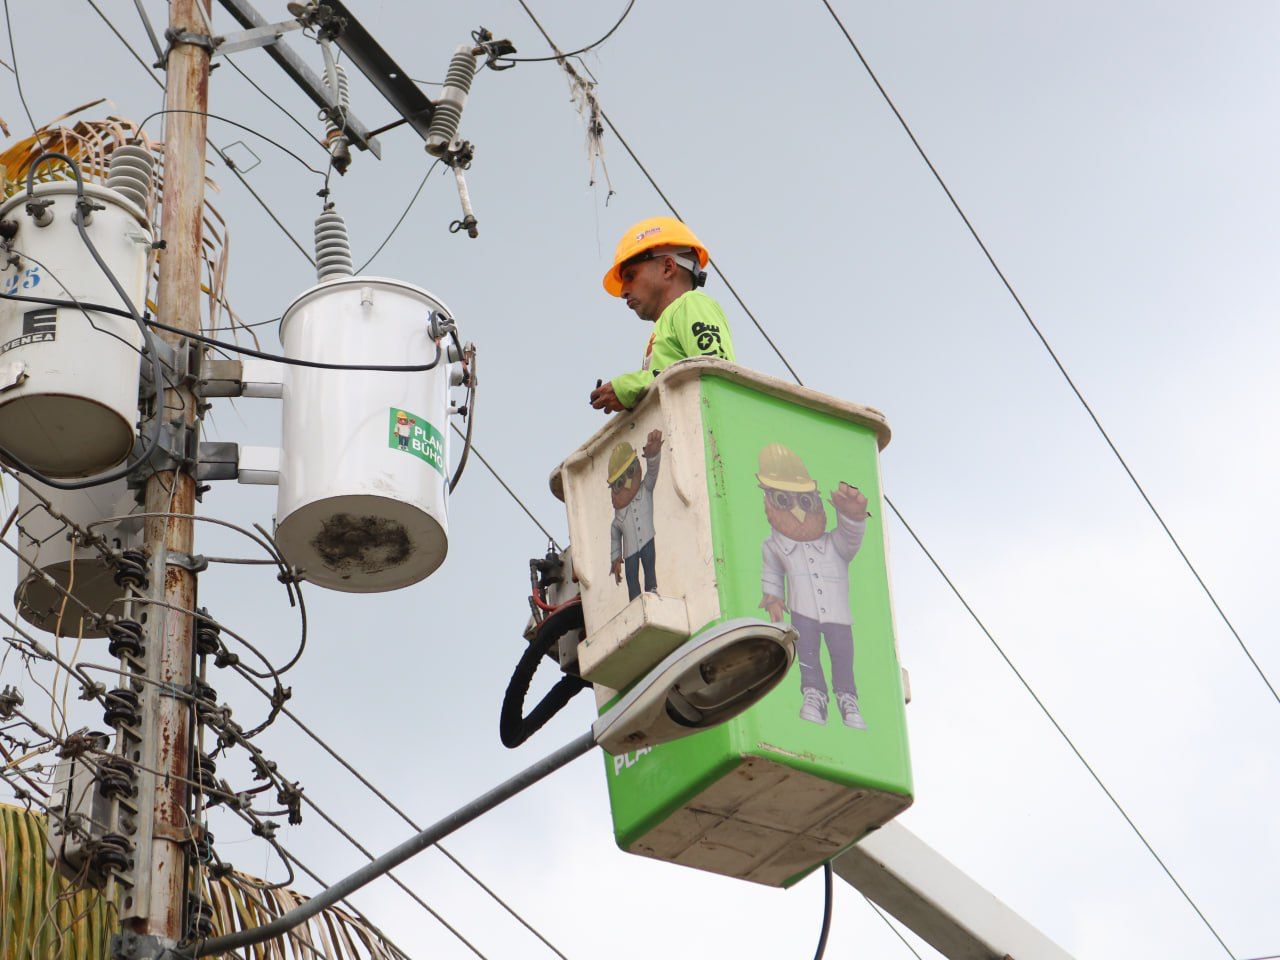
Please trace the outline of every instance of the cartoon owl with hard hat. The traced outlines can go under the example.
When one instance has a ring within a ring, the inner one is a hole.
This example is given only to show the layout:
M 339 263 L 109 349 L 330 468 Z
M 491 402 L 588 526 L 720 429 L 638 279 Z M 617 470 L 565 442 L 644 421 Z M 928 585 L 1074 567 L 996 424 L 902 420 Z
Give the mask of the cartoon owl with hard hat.
M 823 725 L 827 722 L 828 684 L 820 653 L 825 641 L 831 665 L 831 686 L 845 726 L 867 729 L 859 705 L 854 673 L 854 649 L 849 594 L 849 567 L 861 545 L 866 530 L 868 499 L 856 487 L 840 481 L 829 500 L 836 513 L 836 526 L 828 531 L 826 509 L 817 485 L 800 456 L 786 446 L 774 442 L 760 452 L 757 480 L 763 492 L 765 513 L 772 531 L 762 544 L 762 603 L 773 622 L 780 622 L 787 611 L 798 636 L 796 646 L 800 667 L 802 702 L 800 718 Z
M 655 429 L 650 432 L 641 451 L 645 459 L 645 468 L 641 467 L 637 453 L 631 443 L 623 441 L 615 445 L 610 455 L 607 475 L 614 515 L 611 527 L 611 573 L 617 583 L 622 583 L 624 570 L 630 601 L 641 594 L 640 574 L 643 568 L 645 593 L 657 591 L 655 536 L 653 521 L 653 494 L 659 473 L 662 433 Z

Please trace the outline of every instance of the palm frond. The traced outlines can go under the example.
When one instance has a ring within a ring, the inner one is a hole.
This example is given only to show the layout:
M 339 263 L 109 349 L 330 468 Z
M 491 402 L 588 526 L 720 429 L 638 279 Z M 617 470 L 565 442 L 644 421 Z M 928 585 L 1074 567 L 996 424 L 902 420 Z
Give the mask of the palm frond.
M 79 887 L 56 871 L 45 859 L 45 817 L 10 804 L 0 804 L 0 960 L 108 960 L 110 935 L 118 930 L 114 909 L 98 891 Z M 254 950 L 255 960 L 406 960 L 405 955 L 358 918 L 333 907 L 295 930 Z M 213 909 L 215 935 L 258 926 L 308 899 L 288 889 L 260 890 L 254 887 L 262 881 L 236 871 L 225 878 L 204 880 L 203 895 Z

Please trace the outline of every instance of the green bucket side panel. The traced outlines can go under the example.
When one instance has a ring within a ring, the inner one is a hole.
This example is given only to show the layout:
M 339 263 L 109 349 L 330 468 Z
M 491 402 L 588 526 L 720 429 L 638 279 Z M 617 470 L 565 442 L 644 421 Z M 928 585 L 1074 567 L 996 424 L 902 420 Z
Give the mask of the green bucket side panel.
M 866 731 L 844 726 L 831 687 L 833 667 L 825 641 L 820 654 L 829 698 L 826 725 L 799 719 L 802 698 L 799 662 L 774 692 L 728 726 L 735 751 L 768 757 L 828 780 L 910 796 L 912 789 L 900 668 L 896 656 L 885 551 L 875 431 L 870 428 L 790 403 L 720 378 L 703 377 L 702 391 L 713 536 L 720 602 L 724 617 L 769 616 L 761 607 L 762 546 L 772 533 L 758 476 L 760 452 L 770 444 L 781 443 L 800 457 L 823 498 L 829 532 L 837 523 L 830 493 L 843 481 L 859 488 L 868 497 L 870 514 L 863 542 L 849 565 L 849 603 L 853 621 L 854 671 Z
M 737 766 L 745 756 L 757 755 L 851 788 L 870 788 L 910 798 L 912 789 L 900 670 L 896 655 L 885 557 L 875 431 L 870 428 L 808 409 L 718 377 L 704 376 L 701 381 L 702 411 L 714 555 L 721 619 L 769 616 L 761 607 L 762 544 L 771 533 L 758 480 L 760 450 L 771 443 L 782 443 L 801 457 L 823 496 L 830 531 L 836 521 L 829 494 L 841 480 L 858 487 L 869 499 L 871 513 L 862 545 L 849 566 L 855 673 L 866 731 L 845 727 L 832 695 L 826 725 L 820 725 L 798 718 L 802 700 L 798 662 L 775 691 L 739 718 L 716 729 L 621 758 L 604 757 L 616 842 L 624 850 Z M 825 676 L 831 677 L 831 660 L 824 644 L 821 656 Z
M 731 746 L 729 730 L 723 726 L 670 743 L 616 757 L 603 753 L 617 846 L 625 850 L 710 785 L 725 775 L 741 761 Z

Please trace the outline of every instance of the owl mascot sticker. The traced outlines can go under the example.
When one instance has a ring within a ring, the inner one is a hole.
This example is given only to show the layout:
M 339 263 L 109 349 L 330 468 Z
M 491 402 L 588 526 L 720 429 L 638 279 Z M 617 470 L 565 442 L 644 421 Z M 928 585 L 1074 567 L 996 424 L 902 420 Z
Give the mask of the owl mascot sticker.
M 831 685 L 844 725 L 865 731 L 866 724 L 860 711 L 854 673 L 854 650 L 849 595 L 849 566 L 865 537 L 868 499 L 854 486 L 841 482 L 829 498 L 837 517 L 835 529 L 827 530 L 827 515 L 820 492 L 800 457 L 784 445 L 774 443 L 761 450 L 757 478 L 764 495 L 764 510 L 773 532 L 763 541 L 762 602 L 772 621 L 781 622 L 786 611 L 798 634 L 797 646 L 802 690 L 801 719 L 825 725 L 828 712 L 828 685 L 820 655 L 822 642 L 826 643 L 831 665 Z
M 611 525 L 611 573 L 617 583 L 621 583 L 624 569 L 630 601 L 641 595 L 640 572 L 643 567 L 645 592 L 657 592 L 655 541 L 653 517 L 653 493 L 659 473 L 662 433 L 653 429 L 642 449 L 647 467 L 642 471 L 636 452 L 630 443 L 622 441 L 612 449 L 608 466 L 608 478 L 615 515 Z

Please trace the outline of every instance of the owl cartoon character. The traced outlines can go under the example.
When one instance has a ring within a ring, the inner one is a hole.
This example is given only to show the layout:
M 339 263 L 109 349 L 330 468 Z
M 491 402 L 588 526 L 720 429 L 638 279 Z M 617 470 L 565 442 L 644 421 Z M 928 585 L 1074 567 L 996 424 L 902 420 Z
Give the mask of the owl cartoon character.
M 656 561 L 653 513 L 653 492 L 657 481 L 660 463 L 662 432 L 655 429 L 650 432 L 642 449 L 646 464 L 643 471 L 633 445 L 623 440 L 612 449 L 608 465 L 608 478 L 614 515 L 611 527 L 611 573 L 617 583 L 621 583 L 625 571 L 629 600 L 633 600 L 641 594 L 640 572 L 643 567 L 645 592 L 657 592 L 655 565 Z
M 395 418 L 395 432 L 399 450 L 408 450 L 412 427 L 416 424 L 416 420 L 403 411 L 397 411 Z
M 841 481 L 829 499 L 836 512 L 836 528 L 827 531 L 827 514 L 819 489 L 801 458 L 789 448 L 775 442 L 760 452 L 757 479 L 763 492 L 765 513 L 772 530 L 762 545 L 763 560 L 761 584 L 763 596 L 761 606 L 774 622 L 781 622 L 786 611 L 798 634 L 797 645 L 802 691 L 801 719 L 820 724 L 827 723 L 828 687 L 820 655 L 821 645 L 825 639 L 831 665 L 831 685 L 844 725 L 865 731 L 854 675 L 854 649 L 849 598 L 849 567 L 865 536 L 868 499 L 855 487 Z

